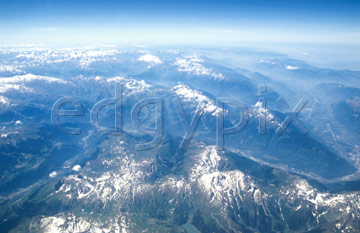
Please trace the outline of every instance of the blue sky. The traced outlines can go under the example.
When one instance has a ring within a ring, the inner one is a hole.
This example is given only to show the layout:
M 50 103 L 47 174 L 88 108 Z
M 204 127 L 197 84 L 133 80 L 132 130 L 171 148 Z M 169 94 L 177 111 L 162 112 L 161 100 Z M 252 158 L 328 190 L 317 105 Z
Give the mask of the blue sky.
M 243 42 L 310 42 L 356 44 L 360 43 L 360 1 L 340 0 L 336 1 L 330 0 L 276 0 L 272 1 L 266 0 L 208 1 L 129 1 L 53 0 L 0 0 L 0 43 L 4 44 L 23 43 L 122 43 L 126 42 L 189 43 L 206 43 L 213 44 L 220 43 L 235 44 Z

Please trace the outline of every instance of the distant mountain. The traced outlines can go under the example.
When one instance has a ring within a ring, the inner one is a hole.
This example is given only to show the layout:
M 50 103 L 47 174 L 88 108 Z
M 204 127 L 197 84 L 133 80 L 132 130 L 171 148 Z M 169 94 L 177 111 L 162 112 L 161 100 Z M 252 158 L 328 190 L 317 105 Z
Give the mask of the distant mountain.
M 359 71 L 322 69 L 279 53 L 263 52 L 246 48 L 220 49 L 185 47 L 181 49 L 99 47 L 70 49 L 35 48 L 0 48 L 0 128 L 0 232 L 358 232 L 360 228 L 360 143 L 359 139 L 360 119 L 360 75 Z M 65 128 L 81 129 L 81 133 L 74 135 L 64 134 L 54 122 L 54 104 L 64 96 L 75 101 L 61 105 L 62 110 L 74 111 L 78 102 L 83 114 L 59 117 L 60 122 Z M 155 135 L 152 130 L 156 125 L 155 96 L 162 104 L 161 118 L 163 125 L 158 145 L 147 150 L 138 150 L 138 145 L 151 142 Z M 234 126 L 242 119 L 244 127 L 238 132 L 224 136 L 224 148 L 217 147 L 219 118 L 223 113 L 225 129 Z M 122 131 L 115 135 L 105 134 L 91 122 L 96 120 L 102 128 L 113 129 L 116 118 Z M 181 147 L 186 132 L 183 122 L 197 126 L 187 146 Z M 140 114 L 132 113 L 134 106 L 145 98 L 151 103 L 139 108 Z M 95 118 L 90 112 L 104 99 L 108 99 Z M 141 125 L 149 128 L 143 133 L 133 122 L 137 116 Z M 225 97 L 230 101 L 223 110 L 218 97 Z M 115 102 L 121 110 L 114 114 Z M 115 91 L 118 98 L 113 102 Z

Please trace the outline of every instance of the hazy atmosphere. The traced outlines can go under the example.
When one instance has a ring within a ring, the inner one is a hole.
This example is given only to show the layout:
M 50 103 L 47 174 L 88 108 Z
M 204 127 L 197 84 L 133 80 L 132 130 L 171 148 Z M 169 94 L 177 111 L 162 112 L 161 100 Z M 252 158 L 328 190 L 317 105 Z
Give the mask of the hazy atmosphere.
M 258 0 L 216 1 L 39 1 L 0 0 L 0 232 L 63 233 L 136 232 L 228 233 L 274 232 L 360 232 L 360 1 Z

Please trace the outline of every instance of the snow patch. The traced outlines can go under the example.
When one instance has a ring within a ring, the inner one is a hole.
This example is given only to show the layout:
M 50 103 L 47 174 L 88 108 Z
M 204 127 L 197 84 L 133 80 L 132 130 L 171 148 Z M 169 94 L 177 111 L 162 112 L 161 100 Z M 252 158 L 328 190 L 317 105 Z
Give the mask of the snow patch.
M 194 102 L 200 104 L 202 104 L 203 110 L 205 113 L 209 113 L 214 116 L 215 116 L 220 113 L 221 113 L 221 108 L 217 107 L 213 101 L 207 97 L 200 91 L 193 89 L 188 86 L 183 84 L 180 84 L 174 87 L 170 90 L 179 96 L 182 97 L 185 102 Z
M 118 76 L 119 77 L 114 77 L 106 79 L 107 82 L 118 82 L 124 85 L 124 92 L 126 96 L 128 96 L 146 93 L 149 92 L 151 85 L 147 83 L 143 80 L 137 80 L 130 78 L 126 78 Z M 97 79 L 100 79 L 98 76 Z
M 0 72 L 5 72 L 16 73 L 20 73 L 21 71 L 21 70 L 13 66 L 9 65 L 0 65 Z
M 0 105 L 9 105 L 10 104 L 10 100 L 4 96 L 0 96 Z M 0 90 L 1 93 L 1 89 Z M 0 87 L 1 88 L 1 85 Z
M 202 76 L 210 76 L 216 79 L 220 80 L 224 80 L 225 78 L 223 74 L 216 72 L 209 68 L 204 67 L 203 63 L 203 59 L 202 59 L 195 55 L 191 56 L 186 56 L 183 58 L 176 58 L 176 60 L 174 64 L 178 66 L 178 71 L 181 72 L 185 72 L 193 75 Z
M 149 54 L 146 54 L 141 56 L 136 60 L 145 62 L 149 63 L 160 64 L 163 62 L 159 59 L 159 57 Z
M 296 70 L 299 68 L 294 66 L 289 65 L 285 67 L 287 68 L 285 69 L 290 70 Z
M 25 74 L 27 75 L 16 75 L 18 76 L 0 78 L 0 84 L 12 84 L 28 82 L 37 81 L 43 81 L 49 83 L 60 83 L 64 84 L 68 83 L 67 81 L 57 78 L 39 75 L 29 74 Z
M 266 118 L 270 120 L 273 120 L 274 119 L 274 115 L 269 112 L 267 108 L 264 107 L 261 101 L 259 101 L 253 106 L 252 111 L 252 115 L 257 115 L 263 117 L 264 117 L 266 113 Z
M 54 171 L 50 173 L 49 176 L 51 178 L 52 178 L 56 177 L 58 173 L 55 171 Z
M 76 165 L 72 167 L 72 170 L 78 172 L 81 170 L 81 166 L 80 165 Z
M 0 93 L 5 93 L 13 90 L 17 91 L 21 93 L 34 93 L 34 90 L 30 88 L 26 87 L 22 85 L 16 84 L 2 84 L 0 81 Z
M 84 217 L 75 216 L 75 215 L 71 213 L 65 214 L 66 213 L 61 213 L 54 216 L 47 216 L 49 217 L 41 216 L 35 217 L 30 224 L 30 228 L 31 232 L 57 233 L 81 233 L 85 232 L 100 233 L 105 233 L 116 232 L 127 233 L 131 225 L 132 225 L 130 221 L 123 216 L 117 216 L 104 222 L 100 222 Z

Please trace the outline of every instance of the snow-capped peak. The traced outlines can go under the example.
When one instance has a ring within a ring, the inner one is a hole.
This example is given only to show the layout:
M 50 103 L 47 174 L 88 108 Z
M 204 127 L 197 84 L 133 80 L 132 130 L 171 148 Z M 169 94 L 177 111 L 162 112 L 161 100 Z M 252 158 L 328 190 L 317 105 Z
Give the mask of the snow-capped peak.
M 193 75 L 202 76 L 210 76 L 216 79 L 222 80 L 225 79 L 224 75 L 204 66 L 202 63 L 205 61 L 199 57 L 195 55 L 191 56 L 186 56 L 183 58 L 176 58 L 176 60 L 174 64 L 178 66 L 178 71 L 181 72 L 186 72 Z
M 173 87 L 171 90 L 173 92 L 177 95 L 181 97 L 185 102 L 194 102 L 198 104 L 203 104 L 203 110 L 205 113 L 209 113 L 214 116 L 222 111 L 221 110 L 221 109 L 215 105 L 213 101 L 206 96 L 200 91 L 193 89 L 188 86 L 183 84 L 179 84 L 179 85 Z
M 124 85 L 124 92 L 126 96 L 129 96 L 143 93 L 148 92 L 151 86 L 151 85 L 147 83 L 143 80 L 136 80 L 132 78 L 126 78 L 119 76 L 109 78 L 101 77 L 103 76 L 99 76 L 95 77 L 95 80 L 101 82 L 105 82 L 109 83 L 116 82 Z
M 29 74 L 13 76 L 14 77 L 8 77 L 0 78 L 0 84 L 8 84 L 21 83 L 36 81 L 43 81 L 49 83 L 60 83 L 65 84 L 69 82 L 62 79 L 46 76 L 30 74 L 29 72 Z

